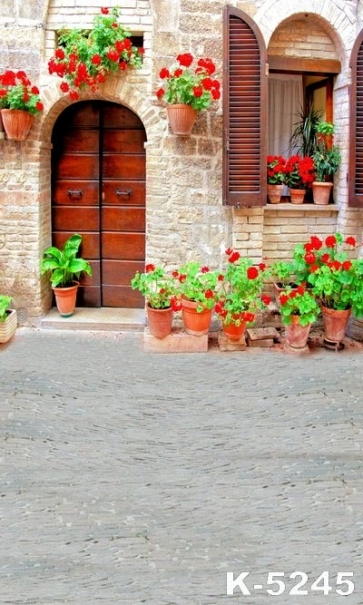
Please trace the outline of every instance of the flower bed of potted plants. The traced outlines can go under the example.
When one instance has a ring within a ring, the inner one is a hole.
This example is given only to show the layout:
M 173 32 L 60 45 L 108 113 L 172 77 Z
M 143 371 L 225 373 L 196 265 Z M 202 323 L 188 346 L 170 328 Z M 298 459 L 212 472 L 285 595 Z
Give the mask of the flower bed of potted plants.
M 16 330 L 17 326 L 17 312 L 15 309 L 11 309 L 10 306 L 13 300 L 12 296 L 4 295 L 0 295 L 0 343 L 3 344 L 9 341 L 13 336 Z
M 41 113 L 44 107 L 40 97 L 39 89 L 32 84 L 25 71 L 20 70 L 16 71 L 8 70 L 0 75 L 0 106 L 3 125 L 8 139 L 17 140 L 21 141 L 26 139 L 33 124 L 34 116 Z
M 270 298 L 267 294 L 263 294 L 265 282 L 265 273 L 266 265 L 262 264 L 255 266 L 252 260 L 248 258 L 241 257 L 238 251 L 228 248 L 226 252 L 228 259 L 226 270 L 222 272 L 218 290 L 216 294 L 217 301 L 215 305 L 215 311 L 222 321 L 222 328 L 226 335 L 232 340 L 239 340 L 244 334 L 247 325 L 252 325 L 255 319 L 256 311 L 263 308 L 271 302 Z
M 81 234 L 73 234 L 65 243 L 62 250 L 54 246 L 49 247 L 44 251 L 41 263 L 41 274 L 49 274 L 52 287 L 55 297 L 57 308 L 61 317 L 69 317 L 74 313 L 80 276 L 84 272 L 91 277 L 92 271 L 90 264 L 82 258 L 77 257 L 82 238 Z
M 213 102 L 220 100 L 220 81 L 213 76 L 216 70 L 214 62 L 209 58 L 195 59 L 191 53 L 178 54 L 175 64 L 171 68 L 163 67 L 158 74 L 163 83 L 156 93 L 158 100 L 167 102 L 167 112 L 171 130 L 175 135 L 187 136 L 191 134 L 198 111 L 209 109 Z
M 307 156 L 303 157 L 298 155 L 294 155 L 287 159 L 285 167 L 285 182 L 290 190 L 290 202 L 296 204 L 300 204 L 304 202 L 306 190 L 310 188 L 315 177 L 314 162 L 312 158 Z
M 283 156 L 275 155 L 269 155 L 267 158 L 267 191 L 268 201 L 273 204 L 280 203 L 283 189 L 286 179 L 285 168 L 286 164 L 286 160 Z
M 315 296 L 310 290 L 307 290 L 305 284 L 301 284 L 294 288 L 288 287 L 280 293 L 279 299 L 281 319 L 285 327 L 285 334 L 286 338 L 284 346 L 285 350 L 289 352 L 304 352 L 308 351 L 307 343 L 311 326 L 318 318 L 320 312 L 320 308 Z
M 313 235 L 308 242 L 295 247 L 294 258 L 300 273 L 300 280 L 304 279 L 311 286 L 312 292 L 321 305 L 324 325 L 325 339 L 328 343 L 332 343 L 332 348 L 339 348 L 344 337 L 349 317 L 352 311 L 356 317 L 363 317 L 363 258 L 351 258 L 357 247 L 355 238 L 350 236 L 345 238 L 339 232 L 326 237 L 325 241 Z
M 119 9 L 115 7 L 111 9 L 103 7 L 100 14 L 94 17 L 92 30 L 78 29 L 65 29 L 59 33 L 59 45 L 48 64 L 49 74 L 55 74 L 63 80 L 60 86 L 62 92 L 68 93 L 72 100 L 78 99 L 81 91 L 86 90 L 96 91 L 111 73 L 122 73 L 130 67 L 141 68 L 144 49 L 133 46 L 130 39 L 131 34 L 127 27 L 123 26 L 119 23 Z
M 137 272 L 131 281 L 131 285 L 133 289 L 137 289 L 146 299 L 146 306 L 148 321 L 148 326 L 151 334 L 157 338 L 164 338 L 170 334 L 172 330 L 173 313 L 181 308 L 176 296 L 176 284 L 175 280 L 170 273 L 167 273 L 163 267 L 158 267 L 153 264 L 146 264 L 144 273 Z

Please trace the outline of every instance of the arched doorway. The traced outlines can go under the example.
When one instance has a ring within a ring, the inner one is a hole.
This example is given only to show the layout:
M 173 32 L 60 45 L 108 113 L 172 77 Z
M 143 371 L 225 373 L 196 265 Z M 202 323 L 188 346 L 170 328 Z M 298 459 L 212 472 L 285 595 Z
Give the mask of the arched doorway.
M 54 127 L 52 137 L 52 243 L 60 247 L 72 233 L 79 232 L 83 237 L 81 256 L 90 261 L 93 271 L 92 277 L 82 279 L 77 305 L 89 307 L 143 307 L 144 301 L 140 294 L 131 289 L 130 281 L 135 272 L 144 270 L 145 251 L 145 146 L 146 134 L 142 122 L 135 113 L 121 105 L 100 101 L 86 101 L 71 105 L 60 115 Z

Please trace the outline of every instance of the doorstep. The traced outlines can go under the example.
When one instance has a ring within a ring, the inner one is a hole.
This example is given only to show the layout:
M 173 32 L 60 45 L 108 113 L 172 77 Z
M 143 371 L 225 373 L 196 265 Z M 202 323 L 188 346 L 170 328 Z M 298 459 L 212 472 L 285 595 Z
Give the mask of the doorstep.
M 121 308 L 115 308 L 103 307 L 101 308 L 77 308 L 72 316 L 67 318 L 61 317 L 56 308 L 52 308 L 47 315 L 41 319 L 40 327 L 46 329 L 94 330 L 131 332 L 136 331 L 140 332 L 144 330 L 145 326 L 145 313 L 144 309 Z

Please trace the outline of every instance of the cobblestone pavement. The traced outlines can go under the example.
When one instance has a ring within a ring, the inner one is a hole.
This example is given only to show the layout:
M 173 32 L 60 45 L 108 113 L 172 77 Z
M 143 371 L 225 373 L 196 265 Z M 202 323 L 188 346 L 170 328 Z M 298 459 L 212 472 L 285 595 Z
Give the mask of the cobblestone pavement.
M 320 350 L 300 359 L 278 350 L 253 349 L 237 353 L 222 353 L 215 348 L 204 354 L 145 354 L 140 334 L 78 333 L 19 329 L 11 342 L 0 347 L 0 415 L 1 437 L 0 532 L 0 604 L 79 605 L 177 605 L 262 604 L 357 605 L 363 603 L 363 352 L 348 350 L 337 353 Z M 354 572 L 355 591 L 345 598 L 337 594 L 337 572 Z M 227 571 L 235 578 L 243 571 L 251 574 L 244 580 L 251 595 L 243 595 L 237 586 L 232 597 L 226 594 Z M 267 596 L 266 589 L 277 590 L 278 584 L 267 585 L 269 573 L 284 572 L 285 591 L 278 597 Z M 289 594 L 300 578 L 288 578 L 294 570 L 307 573 L 306 597 Z M 331 592 L 325 595 L 311 586 L 323 570 L 329 573 Z

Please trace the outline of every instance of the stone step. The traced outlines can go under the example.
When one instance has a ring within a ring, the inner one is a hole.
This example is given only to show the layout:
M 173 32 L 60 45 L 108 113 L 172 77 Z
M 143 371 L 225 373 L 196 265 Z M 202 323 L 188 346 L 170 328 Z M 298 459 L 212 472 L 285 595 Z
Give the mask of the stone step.
M 77 308 L 72 316 L 67 318 L 61 317 L 56 308 L 52 308 L 48 314 L 41 319 L 40 327 L 44 329 L 54 329 L 59 330 L 63 329 L 78 330 L 123 331 L 137 331 L 142 332 L 145 327 L 145 313 L 144 309 L 115 308 L 104 307 L 102 308 Z

